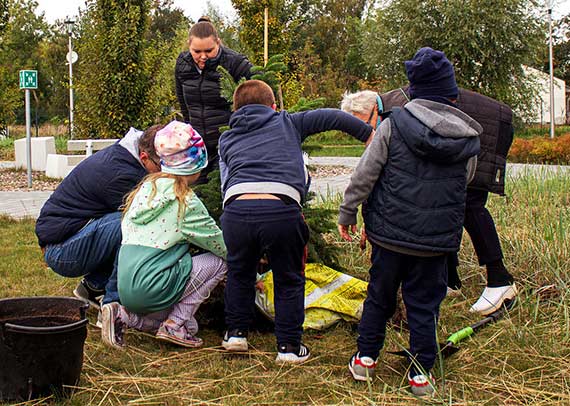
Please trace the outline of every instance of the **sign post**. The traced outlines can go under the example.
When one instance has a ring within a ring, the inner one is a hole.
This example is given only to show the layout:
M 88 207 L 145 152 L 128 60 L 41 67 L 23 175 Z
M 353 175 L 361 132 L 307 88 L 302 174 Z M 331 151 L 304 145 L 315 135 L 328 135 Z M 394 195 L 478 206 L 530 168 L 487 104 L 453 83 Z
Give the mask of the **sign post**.
M 32 188 L 32 170 L 31 147 L 31 130 L 30 97 L 30 89 L 37 89 L 37 70 L 21 70 L 19 73 L 19 77 L 20 89 L 25 89 L 25 107 L 26 129 L 26 148 L 27 166 L 28 188 Z

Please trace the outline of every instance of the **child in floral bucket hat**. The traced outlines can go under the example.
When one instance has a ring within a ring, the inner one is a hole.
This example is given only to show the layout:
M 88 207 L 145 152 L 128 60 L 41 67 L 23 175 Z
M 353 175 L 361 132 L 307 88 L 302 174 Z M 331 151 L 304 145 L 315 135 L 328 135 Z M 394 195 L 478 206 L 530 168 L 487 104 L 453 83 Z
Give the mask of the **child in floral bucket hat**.
M 198 326 L 194 316 L 199 306 L 226 274 L 226 249 L 220 230 L 190 186 L 196 181 L 208 162 L 206 149 L 203 139 L 189 124 L 173 121 L 157 132 L 155 139 L 155 148 L 161 164 L 161 172 L 146 177 L 143 181 L 126 199 L 122 224 L 123 241 L 118 260 L 118 287 L 121 304 L 111 303 L 102 307 L 103 324 L 102 337 L 104 342 L 116 348 L 123 348 L 125 331 L 128 327 L 155 333 L 158 339 L 187 347 L 200 347 L 204 342 L 197 336 Z M 189 251 L 189 243 L 209 252 L 192 257 Z

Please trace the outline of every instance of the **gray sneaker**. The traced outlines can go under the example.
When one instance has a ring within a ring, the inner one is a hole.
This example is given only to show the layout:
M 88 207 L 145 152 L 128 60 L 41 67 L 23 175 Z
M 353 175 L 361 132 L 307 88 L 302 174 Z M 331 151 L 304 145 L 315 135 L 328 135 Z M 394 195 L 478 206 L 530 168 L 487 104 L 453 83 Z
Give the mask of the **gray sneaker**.
M 101 309 L 102 321 L 101 337 L 104 343 L 114 348 L 120 349 L 124 349 L 126 345 L 125 340 L 125 335 L 127 327 L 126 323 L 121 318 L 121 305 L 117 301 L 103 305 Z
M 356 352 L 351 358 L 348 365 L 349 370 L 355 380 L 362 381 L 371 381 L 375 374 L 375 370 L 377 363 L 377 358 L 376 360 L 370 357 L 364 356 L 361 357 L 359 352 Z
M 105 290 L 101 290 L 93 289 L 88 283 L 85 279 L 82 279 L 78 285 L 73 291 L 73 294 L 78 298 L 88 303 L 93 308 L 99 310 L 100 308 L 100 304 L 105 294 Z

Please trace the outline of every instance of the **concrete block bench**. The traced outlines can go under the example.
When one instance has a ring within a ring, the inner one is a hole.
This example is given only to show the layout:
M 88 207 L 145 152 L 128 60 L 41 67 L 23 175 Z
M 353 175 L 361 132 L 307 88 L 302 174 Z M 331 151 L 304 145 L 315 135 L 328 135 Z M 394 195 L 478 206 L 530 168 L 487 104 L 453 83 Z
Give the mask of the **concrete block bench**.
M 47 158 L 47 163 L 45 171 L 46 176 L 53 178 L 63 178 L 68 175 L 71 170 L 83 160 L 87 156 L 83 155 L 71 155 L 53 154 L 49 154 Z
M 117 139 L 86 139 L 84 140 L 69 140 L 67 144 L 68 151 L 85 151 L 85 155 L 72 155 L 50 154 L 48 157 L 48 161 L 45 169 L 46 171 L 46 176 L 54 178 L 64 178 L 77 165 L 84 159 L 92 155 L 94 151 L 98 151 L 112 145 L 118 141 Z
M 33 171 L 42 171 L 46 170 L 47 158 L 49 154 L 55 154 L 56 151 L 55 146 L 55 141 L 54 137 L 31 137 L 31 166 Z M 27 169 L 26 137 L 14 141 L 16 168 L 20 168 Z
M 84 140 L 68 140 L 67 147 L 68 151 L 85 151 L 85 154 L 87 157 L 92 155 L 94 151 L 98 151 L 112 145 L 118 141 L 118 139 L 86 139 Z

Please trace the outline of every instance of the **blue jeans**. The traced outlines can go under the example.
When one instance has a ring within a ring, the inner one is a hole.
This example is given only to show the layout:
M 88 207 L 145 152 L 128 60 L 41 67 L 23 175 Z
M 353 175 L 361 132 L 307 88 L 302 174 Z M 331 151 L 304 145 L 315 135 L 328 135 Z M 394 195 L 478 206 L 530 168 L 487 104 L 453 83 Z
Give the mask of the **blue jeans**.
M 118 252 L 121 245 L 122 236 L 121 231 L 121 212 L 113 212 L 90 222 L 74 235 L 62 243 L 45 246 L 45 261 L 50 268 L 61 276 L 68 277 L 84 276 L 90 287 L 99 290 L 105 289 L 104 303 L 119 301 L 117 286 L 117 270 Z

